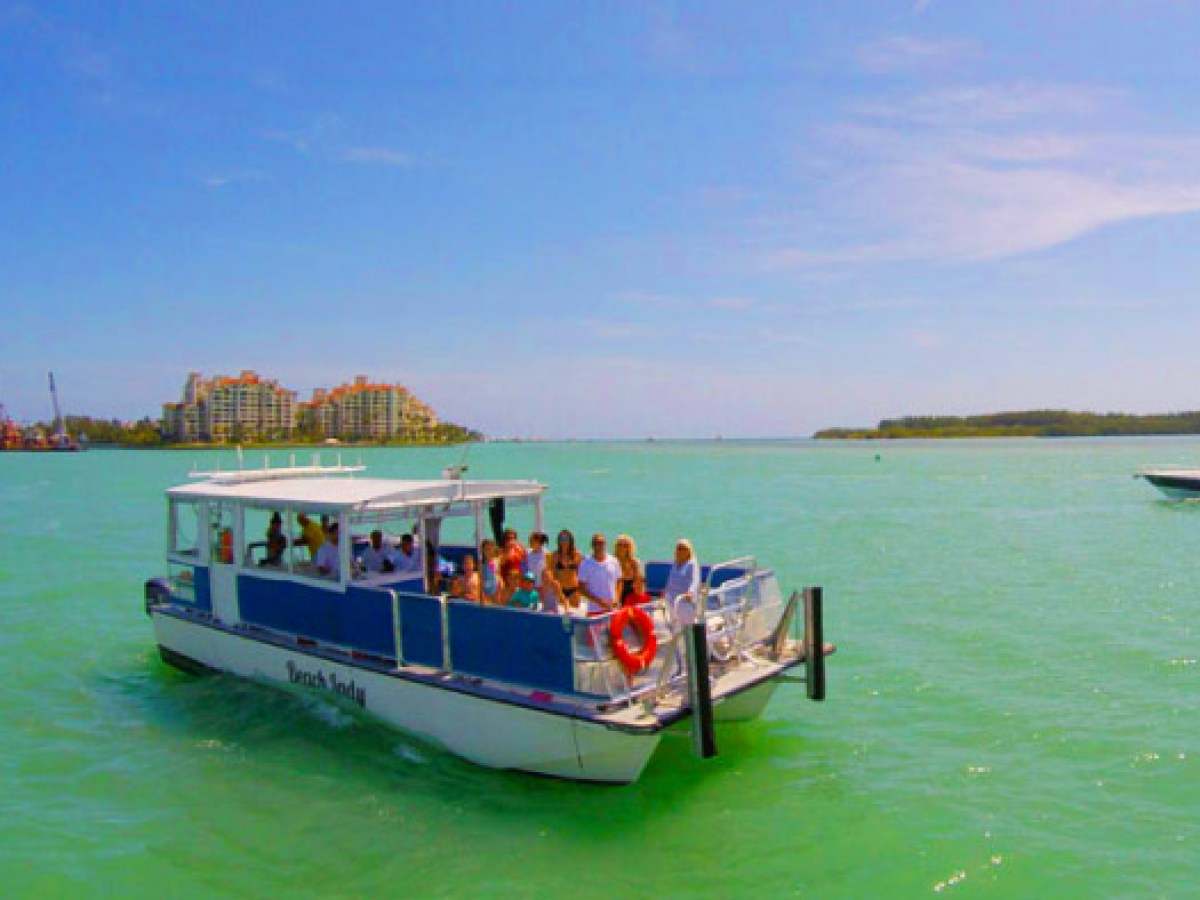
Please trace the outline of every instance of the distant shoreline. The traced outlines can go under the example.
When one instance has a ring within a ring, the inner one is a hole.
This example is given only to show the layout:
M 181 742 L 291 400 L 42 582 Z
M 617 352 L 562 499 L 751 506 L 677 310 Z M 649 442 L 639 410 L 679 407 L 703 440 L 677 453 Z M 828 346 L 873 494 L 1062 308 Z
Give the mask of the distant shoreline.
M 1141 415 L 1121 413 L 1096 413 L 1059 410 L 1039 410 L 1035 411 L 997 413 L 965 417 L 949 416 L 920 416 L 883 420 L 874 428 L 828 428 L 813 434 L 815 440 L 872 440 L 1032 437 L 1087 437 L 1200 435 L 1200 411 Z

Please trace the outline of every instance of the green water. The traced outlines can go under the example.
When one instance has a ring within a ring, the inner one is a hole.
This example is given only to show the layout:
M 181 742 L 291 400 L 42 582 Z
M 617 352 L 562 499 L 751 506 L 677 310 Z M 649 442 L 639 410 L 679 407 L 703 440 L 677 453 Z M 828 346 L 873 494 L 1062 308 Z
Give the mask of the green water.
M 1176 896 L 1197 894 L 1200 789 L 1200 646 L 1200 503 L 1168 503 L 1130 473 L 1147 463 L 1200 463 L 1200 440 L 1103 440 L 820 445 L 806 442 L 489 445 L 470 450 L 470 477 L 535 477 L 550 484 L 547 526 L 634 534 L 644 558 L 664 558 L 679 534 L 692 537 L 703 560 L 754 552 L 777 569 L 786 588 L 821 583 L 827 598 L 826 636 L 840 646 L 830 663 L 828 703 L 808 703 L 799 687 L 783 687 L 759 722 L 719 731 L 720 757 L 698 761 L 685 737 L 667 737 L 638 785 L 602 789 L 478 769 L 319 698 L 221 678 L 195 679 L 161 665 L 141 603 L 142 580 L 161 572 L 165 535 L 163 490 L 218 455 L 96 450 L 84 455 L 0 455 L 4 523 L 0 552 L 0 893 L 6 896 L 777 896 Z M 459 456 L 458 450 L 362 452 L 372 475 L 430 477 Z

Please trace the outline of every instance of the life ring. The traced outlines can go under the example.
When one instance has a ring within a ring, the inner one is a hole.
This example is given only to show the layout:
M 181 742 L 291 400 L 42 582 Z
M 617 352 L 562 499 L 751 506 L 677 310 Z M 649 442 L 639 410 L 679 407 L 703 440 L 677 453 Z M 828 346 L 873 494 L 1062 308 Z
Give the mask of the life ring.
M 613 652 L 628 674 L 632 675 L 649 668 L 655 657 L 657 650 L 657 641 L 652 620 L 645 610 L 638 606 L 620 607 L 609 622 L 609 633 Z M 630 625 L 635 628 L 642 640 L 642 648 L 636 652 L 632 651 L 625 641 L 624 634 L 625 628 Z

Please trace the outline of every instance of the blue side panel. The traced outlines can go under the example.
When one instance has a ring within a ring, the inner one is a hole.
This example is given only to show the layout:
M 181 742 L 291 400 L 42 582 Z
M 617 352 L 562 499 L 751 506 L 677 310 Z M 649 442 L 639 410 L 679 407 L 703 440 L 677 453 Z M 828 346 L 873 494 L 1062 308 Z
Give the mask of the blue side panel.
M 670 563 L 662 562 L 648 562 L 645 566 L 645 570 L 648 592 L 656 594 L 661 592 L 665 587 L 672 567 Z M 745 568 L 727 568 L 718 570 L 712 584 L 713 589 L 729 581 L 742 577 L 747 573 Z M 705 584 L 712 569 L 711 566 L 701 566 L 701 584 Z
M 375 588 L 365 588 L 350 586 L 339 610 L 340 643 L 371 653 L 394 657 L 395 649 L 392 615 L 391 593 Z
M 670 572 L 671 564 L 662 562 L 648 562 L 645 566 L 646 587 L 648 592 L 655 594 L 661 593 L 665 586 Z
M 402 651 L 405 662 L 440 668 L 443 664 L 441 603 L 438 599 L 420 595 L 401 595 L 401 626 L 403 646 Z
M 212 607 L 210 572 L 208 566 L 195 566 L 192 570 L 195 601 L 194 608 L 205 611 L 212 612 Z
M 570 693 L 573 688 L 573 669 L 570 631 L 564 631 L 562 620 L 557 616 L 493 607 L 483 607 L 469 603 L 451 602 L 449 609 L 452 661 L 455 670 L 559 693 Z
M 746 573 L 746 569 L 742 568 L 728 568 L 718 570 L 711 584 L 711 588 L 717 588 L 729 581 L 743 577 Z M 711 570 L 711 566 L 702 566 L 701 573 L 701 578 L 702 584 L 706 582 L 709 576 Z
M 242 619 L 248 622 L 328 642 L 340 642 L 339 613 L 347 601 L 344 595 L 293 581 L 268 579 L 241 575 L 238 579 L 239 604 Z

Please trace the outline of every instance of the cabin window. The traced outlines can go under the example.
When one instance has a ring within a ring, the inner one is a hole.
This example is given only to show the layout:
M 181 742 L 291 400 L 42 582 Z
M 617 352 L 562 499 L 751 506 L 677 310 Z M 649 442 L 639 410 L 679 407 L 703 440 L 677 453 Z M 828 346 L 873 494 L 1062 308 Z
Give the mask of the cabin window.
M 257 567 L 286 570 L 288 566 L 287 549 L 291 546 L 286 511 L 280 508 L 245 508 L 244 513 L 244 538 L 243 565 L 247 567 Z
M 210 532 L 211 542 L 210 559 L 215 563 L 229 565 L 234 562 L 234 519 L 232 507 L 222 504 L 210 504 Z
M 170 553 L 198 558 L 201 529 L 200 505 L 195 502 L 177 502 L 172 505 L 171 516 Z

